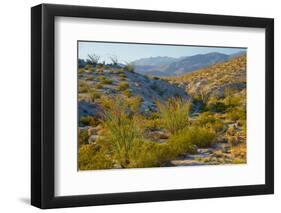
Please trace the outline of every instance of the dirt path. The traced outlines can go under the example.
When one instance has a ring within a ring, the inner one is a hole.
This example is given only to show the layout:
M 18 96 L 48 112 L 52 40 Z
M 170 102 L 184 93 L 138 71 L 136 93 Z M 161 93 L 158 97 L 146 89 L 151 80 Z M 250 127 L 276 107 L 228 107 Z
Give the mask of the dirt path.
M 231 163 L 230 145 L 226 143 L 220 143 L 208 148 L 201 148 L 197 149 L 197 153 L 195 154 L 188 154 L 184 156 L 177 159 L 171 161 L 170 163 L 174 166 L 187 166 L 208 165 L 214 165 Z

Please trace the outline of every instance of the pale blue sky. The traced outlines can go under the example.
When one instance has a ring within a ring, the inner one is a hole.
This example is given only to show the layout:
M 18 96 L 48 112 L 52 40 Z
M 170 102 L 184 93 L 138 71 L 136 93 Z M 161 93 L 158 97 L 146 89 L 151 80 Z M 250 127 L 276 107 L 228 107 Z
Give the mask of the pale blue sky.
M 89 54 L 95 54 L 101 56 L 100 61 L 111 62 L 109 57 L 114 55 L 118 57 L 119 62 L 130 62 L 142 58 L 162 56 L 166 56 L 178 58 L 178 57 L 195 55 L 196 54 L 203 54 L 211 52 L 218 52 L 226 54 L 232 54 L 240 51 L 247 50 L 244 48 L 229 48 L 225 47 L 221 48 L 215 47 L 190 46 L 182 46 L 164 45 L 142 44 L 124 43 L 94 42 L 90 42 L 78 41 L 78 57 L 82 59 L 87 59 Z

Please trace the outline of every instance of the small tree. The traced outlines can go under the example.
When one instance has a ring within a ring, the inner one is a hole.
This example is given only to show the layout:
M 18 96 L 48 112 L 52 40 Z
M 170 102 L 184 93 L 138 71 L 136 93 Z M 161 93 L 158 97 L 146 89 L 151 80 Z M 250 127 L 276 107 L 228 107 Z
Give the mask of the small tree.
M 124 70 L 128 71 L 129 72 L 134 72 L 134 64 L 126 61 L 124 61 L 125 63 Z
M 88 56 L 87 63 L 92 65 L 95 66 L 97 65 L 100 59 L 100 56 L 99 56 L 95 54 L 90 55 L 92 54 L 88 54 Z
M 117 67 L 118 65 L 118 57 L 115 55 L 111 56 L 110 55 L 110 59 L 111 61 L 113 66 Z

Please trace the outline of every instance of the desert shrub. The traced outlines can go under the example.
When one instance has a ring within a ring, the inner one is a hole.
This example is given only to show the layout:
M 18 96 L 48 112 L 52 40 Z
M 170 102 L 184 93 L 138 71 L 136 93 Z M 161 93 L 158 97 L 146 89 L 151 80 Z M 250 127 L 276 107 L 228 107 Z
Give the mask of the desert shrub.
M 160 78 L 156 76 L 153 76 L 152 79 L 155 80 L 159 80 Z
M 78 83 L 79 86 L 78 91 L 79 89 L 79 93 L 87 93 L 90 89 L 89 85 L 84 81 L 79 81 L 79 85 Z
M 227 96 L 224 100 L 225 105 L 229 107 L 233 107 L 238 106 L 240 105 L 242 100 L 241 101 L 241 97 L 237 96 Z
M 127 76 L 125 75 L 127 74 L 121 73 L 118 75 L 122 78 L 126 78 Z
M 224 112 L 227 108 L 227 107 L 224 102 L 214 97 L 213 97 L 209 98 L 209 99 L 207 103 L 206 108 L 208 111 L 219 112 Z
M 95 88 L 98 89 L 102 89 L 103 87 L 104 86 L 100 83 L 96 83 L 98 84 L 95 84 Z
M 243 144 L 241 144 L 234 146 L 231 147 L 230 151 L 232 159 L 233 159 L 232 162 L 233 163 L 237 164 L 246 163 L 247 159 L 247 148 L 245 143 Z
M 226 114 L 227 118 L 228 118 L 233 121 L 244 120 L 246 120 L 246 113 L 245 109 L 243 109 L 240 107 L 234 107 L 236 108 L 232 108 L 228 110 Z
M 129 88 L 129 83 L 124 81 L 125 82 L 120 82 L 118 86 L 118 90 L 123 91 Z
M 168 142 L 169 148 L 174 155 L 175 156 L 176 156 L 187 153 L 193 153 L 195 150 L 194 144 L 192 142 L 192 136 L 191 131 L 187 128 L 179 131 L 175 134 L 171 136 L 168 140 Z
M 100 82 L 103 84 L 112 84 L 113 82 L 113 81 L 109 79 L 106 79 Z
M 184 101 L 178 98 L 171 98 L 165 103 L 163 103 L 157 102 L 157 106 L 159 110 L 162 121 L 165 128 L 173 134 L 180 130 L 184 128 L 188 125 L 188 116 L 190 109 L 190 103 L 186 101 Z
M 86 80 L 92 81 L 94 78 L 93 76 L 88 76 L 87 75 Z
M 91 101 L 93 102 L 101 97 L 101 94 L 95 91 L 91 91 L 89 94 Z
M 88 88 L 86 87 L 81 86 L 80 88 L 79 86 L 79 93 L 87 93 L 88 92 Z
M 227 140 L 231 145 L 235 145 L 243 143 L 246 143 L 246 129 L 244 128 L 240 129 L 236 127 L 232 126 L 227 129 L 229 130 L 227 130 L 225 135 Z
M 102 81 L 106 79 L 108 79 L 103 75 L 101 75 L 97 77 L 97 80 Z
M 78 137 L 79 145 L 88 144 L 88 138 L 89 140 L 88 132 L 89 131 L 80 129 L 78 132 Z
M 178 155 L 186 153 L 191 153 L 195 152 L 195 146 L 202 147 L 210 147 L 214 142 L 215 136 L 216 136 L 214 132 L 207 128 L 203 127 L 189 127 L 179 131 L 168 139 L 168 143 L 170 146 L 175 155 Z
M 79 121 L 80 125 L 85 126 L 94 126 L 98 125 L 99 121 L 98 119 L 92 116 L 88 116 L 90 115 L 86 116 L 81 116 Z
M 129 155 L 134 146 L 139 143 L 142 138 L 142 132 L 132 114 L 128 113 L 128 104 L 121 99 L 115 99 L 111 104 L 110 109 L 107 109 L 104 114 L 103 125 L 107 129 L 108 133 L 107 138 L 111 142 L 111 146 L 113 151 L 113 155 L 115 159 L 119 164 L 123 168 L 127 167 L 130 163 Z
M 102 84 L 112 84 L 113 82 L 113 81 L 109 79 L 104 76 L 98 76 L 97 78 L 100 82 Z
M 201 89 L 199 90 L 196 98 L 201 101 L 204 105 L 206 105 L 209 99 L 210 95 L 209 91 L 207 90 L 209 89 L 203 88 L 205 89 Z
M 150 130 L 158 129 L 163 128 L 162 121 L 162 120 L 158 118 L 148 119 L 142 118 L 140 122 L 142 122 L 139 124 L 143 126 L 143 128 Z
M 84 68 L 80 68 L 78 71 L 78 73 L 84 73 L 85 71 L 85 69 Z
M 123 69 L 126 71 L 130 72 L 134 72 L 134 65 L 130 63 L 129 62 L 126 66 L 125 65 Z
M 89 71 L 94 72 L 97 70 L 94 68 L 90 68 Z
M 88 64 L 86 65 L 85 65 L 84 69 L 87 70 L 91 69 L 93 66 L 89 64 Z
M 99 69 L 103 68 L 102 69 L 105 67 L 103 66 L 105 65 L 98 63 L 100 64 L 97 64 L 96 68 Z
M 78 159 L 78 168 L 81 170 L 85 170 L 102 169 L 114 168 L 114 163 L 110 157 L 106 152 L 102 150 L 97 147 L 96 145 L 92 144 L 86 144 L 88 145 L 83 145 L 79 148 Z
M 82 116 L 80 119 L 80 123 L 85 126 L 89 126 L 92 120 L 92 117 L 90 116 Z
M 122 69 L 115 69 L 114 72 L 115 74 L 119 74 L 124 73 L 124 70 Z
M 205 113 L 201 113 L 193 123 L 195 125 L 199 127 L 205 127 L 213 129 L 216 133 L 223 131 L 225 128 L 225 126 L 221 119 L 215 117 L 212 113 L 208 112 L 203 112 Z
M 129 166 L 127 167 L 134 168 L 140 168 L 151 167 L 160 166 L 162 165 L 173 157 L 167 144 L 158 144 L 154 142 L 146 141 L 139 141 L 133 148 L 129 154 L 130 162 Z
M 195 127 L 190 129 L 192 136 L 192 143 L 197 146 L 200 147 L 209 147 L 214 144 L 216 135 L 213 130 L 209 129 L 210 128 L 200 127 Z
M 132 92 L 131 91 L 127 89 L 128 90 L 123 91 L 123 94 L 128 97 L 132 97 Z

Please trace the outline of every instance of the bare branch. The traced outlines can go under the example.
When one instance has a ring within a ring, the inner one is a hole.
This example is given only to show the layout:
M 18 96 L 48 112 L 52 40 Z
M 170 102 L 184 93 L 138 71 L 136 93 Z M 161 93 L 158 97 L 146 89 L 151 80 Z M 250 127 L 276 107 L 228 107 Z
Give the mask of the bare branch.
M 99 56 L 95 54 L 88 54 L 88 58 L 87 62 L 92 65 L 97 65 L 100 59 L 100 56 Z

